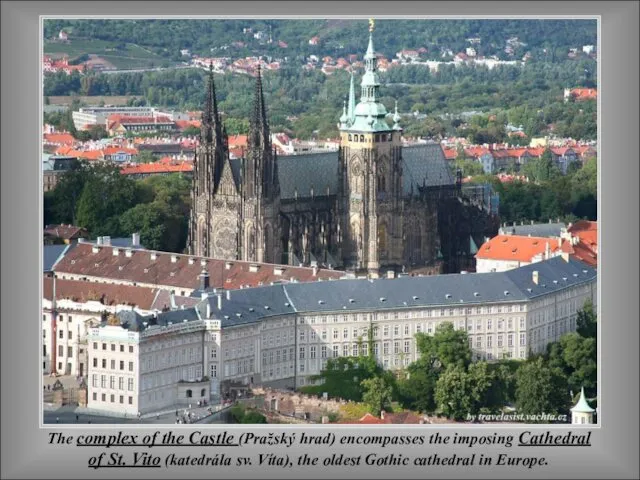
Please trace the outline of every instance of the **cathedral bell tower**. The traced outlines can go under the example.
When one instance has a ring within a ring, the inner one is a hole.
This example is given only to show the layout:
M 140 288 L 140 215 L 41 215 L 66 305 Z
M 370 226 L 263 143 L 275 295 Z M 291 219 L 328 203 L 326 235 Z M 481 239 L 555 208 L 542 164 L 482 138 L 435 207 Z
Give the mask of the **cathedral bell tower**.
M 226 259 L 235 259 L 237 255 L 237 217 L 239 210 L 239 198 L 230 168 L 228 152 L 228 138 L 218 110 L 212 66 L 210 65 L 205 107 L 202 114 L 200 140 L 194 161 L 193 179 L 191 197 L 192 202 L 187 246 L 189 253 L 193 255 Z
M 267 118 L 260 68 L 258 66 L 255 95 L 247 142 L 247 150 L 242 163 L 240 241 L 240 260 L 273 263 L 282 263 L 282 253 L 280 217 L 280 189 L 276 153 L 272 145 Z
M 365 72 L 362 79 L 360 102 L 355 106 L 354 78 L 352 73 L 348 104 L 344 106 L 339 126 L 340 134 L 339 165 L 339 212 L 343 237 L 342 253 L 344 265 L 357 271 L 365 271 L 375 276 L 382 270 L 397 269 L 402 264 L 403 212 L 403 198 L 401 129 L 398 124 L 397 105 L 393 127 L 386 122 L 387 110 L 380 100 L 376 55 L 373 46 L 374 21 L 370 20 L 368 48 L 365 55 Z

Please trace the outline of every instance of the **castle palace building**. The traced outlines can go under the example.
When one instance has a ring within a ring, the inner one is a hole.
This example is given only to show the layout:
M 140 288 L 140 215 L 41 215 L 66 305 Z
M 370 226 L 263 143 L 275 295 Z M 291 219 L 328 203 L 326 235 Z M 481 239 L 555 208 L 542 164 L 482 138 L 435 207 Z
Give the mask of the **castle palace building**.
M 210 70 L 199 145 L 195 158 L 188 246 L 189 254 L 224 259 L 295 265 L 315 265 L 366 273 L 375 277 L 383 272 L 418 271 L 433 273 L 472 270 L 477 246 L 496 234 L 499 226 L 495 198 L 489 185 L 462 185 L 461 176 L 454 177 L 450 172 L 441 145 L 432 142 L 413 147 L 403 147 L 399 111 L 391 115 L 380 101 L 380 82 L 371 26 L 368 47 L 365 56 L 365 72 L 361 81 L 360 101 L 356 105 L 355 80 L 352 73 L 348 97 L 339 120 L 340 144 L 338 152 L 278 157 L 271 143 L 261 75 L 258 70 L 246 151 L 241 159 L 229 159 L 227 136 L 218 111 L 213 75 Z

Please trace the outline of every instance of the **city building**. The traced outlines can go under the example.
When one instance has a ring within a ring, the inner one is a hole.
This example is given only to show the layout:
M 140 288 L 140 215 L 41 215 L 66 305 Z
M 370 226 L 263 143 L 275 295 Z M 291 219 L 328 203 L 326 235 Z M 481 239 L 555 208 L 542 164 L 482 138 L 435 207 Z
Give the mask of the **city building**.
M 564 89 L 564 99 L 566 103 L 572 99 L 576 101 L 593 100 L 597 99 L 597 89 L 593 88 L 576 88 L 570 89 L 566 88 L 568 89 Z
M 461 187 L 461 178 L 452 178 L 440 144 L 432 143 L 404 148 L 397 109 L 391 127 L 386 120 L 388 113 L 380 100 L 380 83 L 372 31 L 365 59 L 365 71 L 361 84 L 360 102 L 356 105 L 355 80 L 352 75 L 348 98 L 339 121 L 340 143 L 337 153 L 300 154 L 294 157 L 279 157 L 275 152 L 268 126 L 261 77 L 258 69 L 247 151 L 239 158 L 230 158 L 228 141 L 218 110 L 212 70 L 210 74 L 199 145 L 194 166 L 188 247 L 190 254 L 233 260 L 290 264 L 317 264 L 380 275 L 389 270 L 399 271 L 429 267 L 434 273 L 459 271 L 474 261 L 468 238 L 473 237 L 476 244 L 498 232 L 498 219 L 483 195 L 468 197 Z
M 474 360 L 525 359 L 530 355 L 544 352 L 549 343 L 557 341 L 564 333 L 575 331 L 577 313 L 588 300 L 597 305 L 597 271 L 581 262 L 564 255 L 505 272 L 372 279 L 347 279 L 321 282 L 281 284 L 241 290 L 211 289 L 206 273 L 200 276 L 200 286 L 194 294 L 200 301 L 194 308 L 176 309 L 146 316 L 130 310 L 122 310 L 89 331 L 87 338 L 89 367 L 88 408 L 131 414 L 152 412 L 198 401 L 232 398 L 241 386 L 260 385 L 273 388 L 295 388 L 311 384 L 330 358 L 372 354 L 385 369 L 396 370 L 418 359 L 415 337 L 417 333 L 433 334 L 438 326 L 446 322 L 467 332 Z
M 63 174 L 73 168 L 78 163 L 78 158 L 73 156 L 50 156 L 45 154 L 46 158 L 43 162 L 43 192 L 47 192 L 54 189 Z
M 476 272 L 482 272 L 505 271 L 556 256 L 566 254 L 583 262 L 592 267 L 597 269 L 598 259 L 598 223 L 594 221 L 580 220 L 573 224 L 565 225 L 559 221 L 553 224 L 550 219 L 549 224 L 540 224 L 504 226 L 500 228 L 499 235 L 487 241 L 481 246 L 476 255 Z
M 64 243 L 69 243 L 80 238 L 85 238 L 88 234 L 87 230 L 81 227 L 71 225 L 58 224 L 54 225 L 48 225 L 44 227 L 44 235 L 49 238 L 56 239 Z
M 174 290 L 179 296 L 189 296 L 199 288 L 201 271 L 205 268 L 210 277 L 212 288 L 236 289 L 284 283 L 312 282 L 322 280 L 338 279 L 346 276 L 346 272 L 315 267 L 307 267 L 239 261 L 233 261 L 142 249 L 136 246 L 124 246 L 112 245 L 111 237 L 99 237 L 95 242 L 81 241 L 72 244 L 55 266 L 57 278 L 87 281 L 101 284 L 117 284 Z
M 71 114 L 74 122 L 76 130 L 84 130 L 93 125 L 106 125 L 107 119 L 110 115 L 128 116 L 135 117 L 153 117 L 154 108 L 150 107 L 142 107 L 107 106 L 103 107 L 83 107 Z
M 509 235 L 539 237 L 556 238 L 560 237 L 563 231 L 567 227 L 564 223 L 559 221 L 553 222 L 549 219 L 548 223 L 535 223 L 532 221 L 528 224 L 522 221 L 519 225 L 516 221 L 511 225 L 504 224 L 499 230 L 499 235 Z
M 101 284 L 75 280 L 66 280 L 47 276 L 43 280 L 42 326 L 43 346 L 42 368 L 44 373 L 50 373 L 83 376 L 88 372 L 86 337 L 91 327 L 100 325 L 105 315 L 123 310 L 129 311 L 133 309 L 143 314 L 147 314 L 165 307 L 169 308 L 170 302 L 163 295 L 164 303 L 158 305 L 154 303 L 161 289 L 125 285 Z
M 481 245 L 476 255 L 476 269 L 477 273 L 494 272 L 502 272 L 547 259 L 561 254 L 562 240 L 552 238 L 510 235 L 498 235 Z

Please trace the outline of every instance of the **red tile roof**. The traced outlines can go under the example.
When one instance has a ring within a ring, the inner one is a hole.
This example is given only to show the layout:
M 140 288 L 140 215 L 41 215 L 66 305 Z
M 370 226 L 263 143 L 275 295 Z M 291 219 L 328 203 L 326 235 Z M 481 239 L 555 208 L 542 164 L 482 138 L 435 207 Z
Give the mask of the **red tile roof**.
M 151 310 L 155 299 L 161 289 L 156 288 L 122 285 L 98 283 L 76 280 L 69 280 L 56 278 L 55 286 L 56 288 L 56 300 L 61 300 L 65 299 L 80 303 L 85 303 L 89 301 L 98 301 L 106 306 L 125 305 L 135 306 L 144 310 Z M 53 294 L 53 278 L 47 277 L 43 277 L 43 299 L 52 300 Z
M 80 238 L 87 235 L 87 231 L 83 228 L 78 226 L 59 224 L 61 225 L 47 225 L 44 229 L 43 233 L 59 238 L 64 239 L 71 239 Z
M 110 146 L 105 148 L 102 151 L 104 155 L 111 155 L 121 153 L 127 153 L 133 155 L 137 155 L 139 150 L 132 148 L 114 146 Z
M 455 148 L 446 148 L 444 149 L 443 149 L 445 156 L 446 159 L 449 160 L 455 160 L 457 156 L 457 149 Z
M 57 145 L 72 145 L 76 143 L 76 139 L 69 133 L 52 133 L 44 135 L 44 142 L 47 143 Z
M 334 270 L 318 269 L 315 276 L 312 268 L 238 261 L 232 261 L 164 252 L 158 252 L 147 250 L 132 250 L 130 258 L 126 256 L 124 249 L 120 249 L 118 256 L 113 254 L 114 247 L 102 245 L 97 253 L 93 253 L 93 245 L 80 243 L 74 246 L 57 264 L 56 272 L 147 284 L 190 289 L 198 288 L 200 274 L 202 270 L 201 261 L 205 261 L 212 287 L 235 289 L 248 286 L 268 285 L 274 282 L 289 282 L 293 278 L 297 282 L 307 282 L 342 278 L 344 272 Z M 251 265 L 257 266 L 257 271 L 251 271 Z M 280 275 L 275 272 L 279 267 L 283 270 Z M 171 261 L 174 256 L 176 261 Z M 152 259 L 154 253 L 156 258 Z
M 247 135 L 234 135 L 228 137 L 228 143 L 230 148 L 233 147 L 247 147 L 248 143 L 248 139 Z
M 558 240 L 540 237 L 529 237 L 510 235 L 498 235 L 483 244 L 476 255 L 476 259 L 509 260 L 514 260 L 522 262 L 531 262 L 535 256 L 544 254 L 548 243 L 551 253 L 555 252 L 559 249 Z
M 571 90 L 570 95 L 577 100 L 597 99 L 597 89 L 580 88 L 576 88 Z
M 146 174 L 156 174 L 178 172 L 193 172 L 193 164 L 191 163 L 183 162 L 179 164 L 169 164 L 165 162 L 156 162 L 154 163 L 148 163 L 125 167 L 120 171 L 123 175 Z

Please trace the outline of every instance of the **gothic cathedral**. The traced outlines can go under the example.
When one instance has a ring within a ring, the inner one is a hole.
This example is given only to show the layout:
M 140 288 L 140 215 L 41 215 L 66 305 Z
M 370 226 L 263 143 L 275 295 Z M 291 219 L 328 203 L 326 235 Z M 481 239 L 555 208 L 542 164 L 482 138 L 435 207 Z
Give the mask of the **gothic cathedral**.
M 228 138 L 218 112 L 213 75 L 210 68 L 205 109 L 202 118 L 200 143 L 194 164 L 192 195 L 192 209 L 190 221 L 188 242 L 189 252 L 194 255 L 226 259 L 238 259 L 257 262 L 280 263 L 279 185 L 276 154 L 272 148 L 267 120 L 260 71 L 257 78 L 253 112 L 250 122 L 247 151 L 239 172 L 235 172 L 228 153 Z
M 339 121 L 340 145 L 339 152 L 278 157 L 271 143 L 260 70 L 257 76 L 246 152 L 241 159 L 229 158 L 227 135 L 218 111 L 213 75 L 210 69 L 199 145 L 194 163 L 191 216 L 189 221 L 188 248 L 190 255 L 265 263 L 335 267 L 376 276 L 383 271 L 427 268 L 430 273 L 460 270 L 472 256 L 473 246 L 498 229 L 490 206 L 487 215 L 485 195 L 480 202 L 463 197 L 460 183 L 452 178 L 439 144 L 403 148 L 397 108 L 392 116 L 380 101 L 380 82 L 373 42 L 373 25 L 371 21 L 359 101 L 356 105 L 354 78 L 352 73 L 348 98 Z

